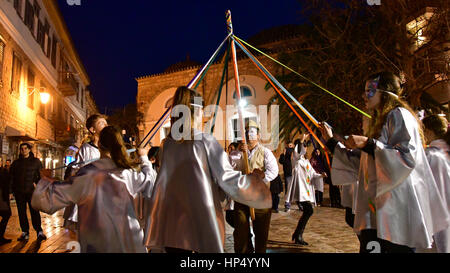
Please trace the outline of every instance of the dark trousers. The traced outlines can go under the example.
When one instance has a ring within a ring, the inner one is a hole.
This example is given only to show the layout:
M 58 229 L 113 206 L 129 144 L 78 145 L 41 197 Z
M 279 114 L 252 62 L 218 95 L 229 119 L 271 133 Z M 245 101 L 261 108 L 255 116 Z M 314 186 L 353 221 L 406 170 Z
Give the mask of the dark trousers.
M 377 242 L 379 247 L 380 253 L 415 253 L 414 249 L 407 246 L 395 244 L 386 240 L 381 239 L 377 237 L 377 230 L 373 229 L 365 229 L 367 230 L 362 230 L 359 238 L 360 240 L 360 253 L 370 253 L 374 252 L 376 247 L 372 246 L 375 244 L 367 245 L 371 242 Z
M 280 199 L 279 194 L 273 193 L 272 194 L 272 209 L 277 210 L 278 210 L 279 204 Z
M 331 205 L 333 207 L 339 207 L 341 203 L 340 192 L 339 187 L 334 185 L 330 184 L 330 188 L 329 190 Z
M 14 193 L 15 196 L 17 207 L 19 218 L 20 226 L 22 230 L 22 232 L 29 232 L 29 225 L 26 211 L 27 203 L 29 208 L 33 227 L 36 232 L 38 232 L 42 231 L 41 224 L 41 220 L 40 216 L 39 211 L 33 209 L 31 205 L 31 201 L 32 193 Z
M 320 205 L 322 205 L 323 199 L 323 192 L 319 191 L 316 190 L 315 192 L 316 202 Z
M 299 220 L 295 231 L 294 234 L 298 236 L 302 236 L 303 233 L 309 219 L 312 216 L 313 212 L 313 208 L 311 203 L 307 201 L 303 202 L 297 202 L 297 204 L 299 207 L 300 209 L 300 204 L 303 209 L 303 213 Z
M 345 207 L 345 220 L 348 225 L 352 228 L 353 228 L 354 224 L 354 220 L 355 216 L 352 211 L 352 208 Z
M 0 238 L 3 238 L 4 235 L 6 230 L 7 224 L 11 215 L 11 209 L 9 208 L 10 209 L 2 210 L 0 212 L 0 217 L 2 217 L 1 221 L 0 222 Z
M 234 220 L 235 228 L 233 233 L 234 241 L 234 247 L 235 253 L 251 253 L 253 248 L 250 236 L 250 225 L 249 221 L 250 215 L 250 211 L 248 206 L 235 202 L 234 211 Z M 266 251 L 267 242 L 269 231 L 271 215 L 271 209 L 255 209 L 255 219 L 253 222 L 253 229 L 255 236 L 255 253 L 265 253 Z

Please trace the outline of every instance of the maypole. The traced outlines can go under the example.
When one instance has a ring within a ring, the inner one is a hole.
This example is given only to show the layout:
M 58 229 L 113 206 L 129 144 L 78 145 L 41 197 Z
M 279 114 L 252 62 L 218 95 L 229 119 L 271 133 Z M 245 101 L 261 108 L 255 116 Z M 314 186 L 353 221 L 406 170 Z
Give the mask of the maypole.
M 235 43 L 233 39 L 230 39 L 232 56 L 232 61 L 234 70 L 235 82 L 235 86 L 238 104 L 238 112 L 240 128 L 242 139 L 243 144 L 247 144 L 245 134 L 245 126 L 241 108 L 239 104 L 241 98 L 240 89 L 239 74 L 238 70 L 236 52 Z M 249 174 L 250 172 L 248 160 L 248 151 L 244 149 L 243 154 L 243 174 Z M 227 9 L 226 15 L 227 25 L 227 29 L 229 36 L 233 35 L 233 30 L 231 16 L 231 11 Z M 250 208 L 250 215 L 252 220 L 255 221 L 255 213 L 253 208 Z

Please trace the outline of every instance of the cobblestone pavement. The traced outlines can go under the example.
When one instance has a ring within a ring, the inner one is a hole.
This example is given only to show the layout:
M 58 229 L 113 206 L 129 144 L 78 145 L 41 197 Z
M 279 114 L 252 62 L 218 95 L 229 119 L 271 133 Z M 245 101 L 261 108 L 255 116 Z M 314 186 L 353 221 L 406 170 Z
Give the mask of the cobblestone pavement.
M 309 246 L 302 246 L 294 244 L 290 239 L 296 227 L 302 213 L 297 206 L 292 205 L 290 212 L 284 212 L 284 199 L 281 193 L 279 209 L 279 213 L 272 213 L 267 249 L 268 253 L 359 253 L 359 242 L 354 232 L 345 222 L 345 209 L 329 207 L 329 198 L 325 198 L 328 194 L 328 186 L 325 184 L 324 195 L 324 206 L 318 207 L 314 207 L 314 213 L 309 220 L 303 235 L 304 240 L 308 242 Z M 233 228 L 227 224 L 226 229 L 225 251 L 229 253 L 234 253 L 233 244 Z
M 314 208 L 314 213 L 311 217 L 306 227 L 304 234 L 304 239 L 310 244 L 307 246 L 301 246 L 294 244 L 291 240 L 291 236 L 302 213 L 295 205 L 289 212 L 283 212 L 284 204 L 284 199 L 281 193 L 280 209 L 278 213 L 272 214 L 267 253 L 355 253 L 359 251 L 359 243 L 357 238 L 350 227 L 344 222 L 345 210 L 337 208 L 328 207 L 329 202 L 328 198 L 324 198 L 324 206 Z M 63 221 L 62 216 L 64 212 L 60 211 L 52 215 L 41 213 L 42 225 L 44 232 L 48 238 L 40 243 L 36 240 L 36 234 L 32 228 L 30 215 L 27 216 L 30 222 L 30 240 L 24 243 L 16 241 L 21 233 L 16 207 L 14 202 L 12 202 L 12 215 L 9 221 L 5 236 L 6 238 L 13 239 L 11 243 L 0 246 L 0 253 L 58 253 L 69 252 L 68 247 L 68 243 L 76 238 L 73 233 L 62 227 Z M 226 231 L 225 251 L 229 253 L 233 253 L 233 228 L 227 224 Z M 326 185 L 325 190 L 324 197 L 328 197 L 328 190 Z

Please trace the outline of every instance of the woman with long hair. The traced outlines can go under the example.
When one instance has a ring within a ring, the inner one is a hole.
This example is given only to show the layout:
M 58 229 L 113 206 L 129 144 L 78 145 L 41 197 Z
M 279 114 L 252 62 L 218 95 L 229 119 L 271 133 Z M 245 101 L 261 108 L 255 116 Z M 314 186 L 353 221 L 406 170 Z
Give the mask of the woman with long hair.
M 138 164 L 131 161 L 126 151 L 120 131 L 112 126 L 104 127 L 100 134 L 99 143 L 101 159 L 83 167 L 73 176 L 64 181 L 60 182 L 50 177 L 49 170 L 43 171 L 41 175 L 43 177 L 37 186 L 33 195 L 32 206 L 37 209 L 46 213 L 52 214 L 62 208 L 71 204 L 78 204 L 78 221 L 79 241 L 81 248 L 81 252 L 112 253 L 126 253 L 147 252 L 143 242 L 143 231 L 136 217 L 133 200 L 140 191 L 146 198 L 150 198 L 156 175 L 147 157 L 148 149 L 137 149 L 142 163 Z
M 436 185 L 444 202 L 446 208 L 450 213 L 450 142 L 448 138 L 449 134 L 448 129 L 448 123 L 446 119 L 438 115 L 426 116 L 422 121 L 425 128 L 425 134 L 428 146 L 426 150 L 427 158 L 433 174 Z M 447 229 L 434 234 L 435 244 L 437 252 L 442 253 L 450 253 L 450 228 Z
M 357 187 L 354 227 L 355 232 L 360 235 L 361 243 L 361 252 L 366 252 L 368 243 L 372 241 L 378 241 L 383 252 L 414 252 L 414 248 L 430 248 L 433 241 L 433 234 L 448 227 L 450 219 L 434 182 L 432 174 L 425 155 L 422 128 L 414 112 L 402 98 L 402 89 L 400 79 L 391 72 L 382 72 L 370 76 L 366 82 L 366 88 L 363 96 L 368 109 L 373 111 L 367 136 L 350 135 L 345 142 L 345 146 L 333 139 L 332 129 L 323 122 L 321 128 L 323 137 L 328 140 L 327 145 L 334 152 L 333 161 L 333 181 L 339 185 L 339 172 L 358 172 L 359 179 Z M 352 170 L 347 149 L 361 149 L 359 170 Z M 341 166 L 336 169 L 335 164 Z
M 233 170 L 227 155 L 222 147 L 212 135 L 203 133 L 195 128 L 202 116 L 202 104 L 200 95 L 195 91 L 183 86 L 176 90 L 173 101 L 170 133 L 160 146 L 161 154 L 161 162 L 158 176 L 150 203 L 150 208 L 146 229 L 145 244 L 153 251 L 180 252 L 223 252 L 225 230 L 223 210 L 221 202 L 225 201 L 225 193 L 238 202 L 257 208 L 270 208 L 272 204 L 270 191 L 263 181 L 264 175 L 261 171 L 255 171 L 251 174 L 245 176 L 239 171 Z

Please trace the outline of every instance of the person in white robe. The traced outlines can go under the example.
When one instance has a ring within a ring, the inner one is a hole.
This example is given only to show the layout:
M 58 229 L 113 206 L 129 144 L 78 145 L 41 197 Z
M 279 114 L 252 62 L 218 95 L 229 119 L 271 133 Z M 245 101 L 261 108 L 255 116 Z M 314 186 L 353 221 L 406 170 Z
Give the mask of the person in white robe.
M 107 122 L 104 116 L 100 114 L 92 114 L 86 121 L 86 127 L 90 134 L 90 141 L 83 144 L 77 152 L 75 161 L 71 171 L 73 176 L 77 172 L 82 167 L 95 161 L 96 160 L 100 159 L 100 152 L 98 148 L 99 136 L 102 129 L 108 126 Z M 73 231 L 77 231 L 78 213 L 78 208 L 76 204 L 66 207 L 63 216 L 64 220 L 63 226 Z
M 315 179 L 326 177 L 325 173 L 320 174 L 315 171 L 308 159 L 305 158 L 306 148 L 304 145 L 307 135 L 303 133 L 301 141 L 296 139 L 294 151 L 292 155 L 292 164 L 293 168 L 292 175 L 293 179 L 289 187 L 288 194 L 286 199 L 291 203 L 296 203 L 303 208 L 303 213 L 299 220 L 296 228 L 292 236 L 292 240 L 297 244 L 304 245 L 309 245 L 303 238 L 303 234 L 309 219 L 313 213 L 313 206 L 316 202 L 315 197 L 315 190 L 312 181 Z
M 433 174 L 434 180 L 448 212 L 450 212 L 450 132 L 448 132 L 448 123 L 446 119 L 438 115 L 426 116 L 422 121 L 425 128 L 425 135 L 429 144 L 426 150 L 427 158 Z M 436 250 L 439 253 L 450 253 L 450 227 L 435 234 L 434 233 L 434 238 Z
M 32 206 L 36 209 L 49 214 L 53 214 L 60 209 L 71 204 L 78 204 L 78 238 L 81 253 L 147 253 L 143 242 L 144 234 L 136 215 L 132 199 L 141 191 L 146 198 L 150 198 L 156 177 L 156 173 L 147 157 L 148 149 L 137 149 L 141 162 L 138 166 L 129 159 L 119 131 L 110 125 L 101 132 L 100 140 L 101 159 L 83 167 L 76 174 L 61 182 L 49 177 L 50 172 L 43 171 L 42 178 L 37 185 L 32 198 Z
M 432 236 L 437 232 L 445 229 L 449 226 L 450 218 L 438 191 L 424 151 L 421 129 L 414 113 L 407 104 L 401 98 L 402 91 L 400 79 L 391 72 L 382 72 L 369 77 L 366 83 L 366 89 L 363 95 L 367 108 L 374 111 L 369 130 L 369 137 L 354 135 L 350 135 L 345 142 L 345 146 L 333 138 L 333 130 L 325 123 L 320 124 L 322 135 L 327 141 L 327 147 L 334 147 L 334 151 L 332 171 L 340 171 L 333 168 L 335 164 L 351 167 L 346 149 L 361 149 L 361 153 L 359 169 L 353 171 L 358 173 L 358 180 L 355 204 L 355 214 L 354 231 L 360 235 L 361 241 L 361 252 L 368 252 L 368 244 L 378 243 L 382 252 L 414 252 L 414 248 L 431 248 L 433 240 Z M 337 184 L 343 184 L 335 177 L 333 182 Z
M 148 221 L 145 230 L 145 244 L 151 251 L 178 252 L 219 253 L 224 252 L 225 231 L 225 224 L 223 212 L 223 203 L 227 194 L 235 201 L 257 208 L 271 208 L 272 204 L 270 190 L 263 181 L 264 175 L 262 171 L 256 170 L 251 174 L 243 176 L 242 172 L 233 170 L 228 157 L 223 148 L 212 135 L 204 133 L 196 129 L 201 119 L 202 108 L 200 95 L 195 91 L 183 86 L 177 89 L 174 96 L 171 118 L 171 132 L 160 146 L 161 156 L 160 168 L 151 199 L 149 201 Z

